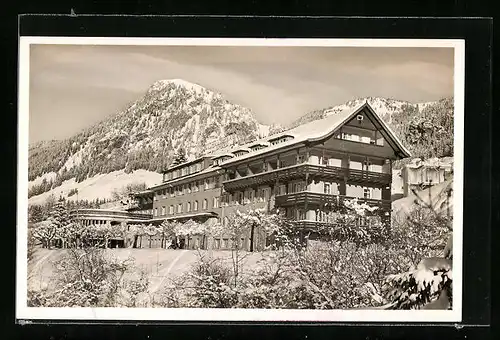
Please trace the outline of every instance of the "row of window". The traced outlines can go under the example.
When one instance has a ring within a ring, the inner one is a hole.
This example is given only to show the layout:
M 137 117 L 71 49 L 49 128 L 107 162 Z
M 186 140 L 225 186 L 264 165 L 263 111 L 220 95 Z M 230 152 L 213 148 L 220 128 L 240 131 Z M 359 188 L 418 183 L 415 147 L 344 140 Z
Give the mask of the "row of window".
M 95 225 L 100 225 L 107 224 L 108 221 L 104 220 L 83 220 L 83 224 L 84 226 Z
M 270 145 L 276 145 L 290 140 L 294 138 L 291 136 L 284 136 L 281 138 L 269 141 Z M 231 156 L 225 156 L 219 158 L 215 160 L 215 165 L 219 165 L 223 162 L 227 161 L 229 159 L 233 157 Z M 238 157 L 248 153 L 250 151 L 244 150 L 238 150 L 234 152 L 233 153 L 234 157 Z M 257 151 L 262 149 L 266 147 L 267 146 L 260 144 L 256 144 L 258 145 L 251 146 L 250 149 L 252 151 Z
M 306 211 L 303 209 L 295 209 L 287 208 L 285 213 L 286 217 L 290 219 L 299 221 L 302 220 L 306 220 Z
M 339 212 L 318 209 L 315 212 L 315 220 L 318 222 L 334 223 L 338 221 L 338 218 L 342 215 L 338 213 Z M 368 223 L 372 221 L 372 217 L 364 216 L 357 216 L 356 221 L 357 225 L 365 225 L 370 224 Z
M 162 206 L 160 212 L 160 216 L 171 215 L 187 212 L 195 212 L 199 210 L 199 202 L 200 201 L 196 200 L 191 202 L 179 203 L 176 205 L 170 205 L 167 211 L 167 206 Z M 212 208 L 219 208 L 219 197 L 212 197 Z M 201 210 L 205 210 L 209 209 L 209 202 L 207 198 L 202 201 L 202 205 Z M 154 216 L 157 217 L 159 212 L 158 208 L 154 208 Z
M 194 181 L 190 183 L 185 184 L 163 189 L 156 192 L 154 197 L 155 201 L 161 197 L 163 198 L 179 196 L 196 192 L 203 190 L 208 190 L 220 187 L 221 183 L 221 177 L 209 177 L 204 180 Z
M 199 162 L 179 169 L 173 170 L 175 171 L 166 172 L 164 175 L 164 181 L 172 180 L 181 177 L 189 175 L 200 171 L 203 170 L 203 162 Z
M 350 163 L 350 168 L 355 169 L 366 171 L 379 172 L 383 171 L 381 165 L 376 165 L 369 161 L 358 162 L 352 161 Z M 338 158 L 330 157 L 326 156 L 318 156 L 317 164 L 328 166 L 342 167 L 342 160 Z M 308 162 L 306 155 L 302 154 L 298 154 L 295 160 L 280 160 L 279 168 L 283 168 L 291 166 Z M 255 174 L 269 171 L 274 169 L 278 165 L 268 162 L 263 162 L 261 167 L 252 169 L 252 172 Z M 244 177 L 250 174 L 247 167 L 238 168 L 227 178 L 232 179 L 239 177 Z
M 225 238 L 219 239 L 221 238 L 215 238 L 214 241 L 213 249 L 226 249 L 233 248 L 233 242 L 235 242 L 231 239 Z M 242 238 L 238 240 L 238 248 L 242 249 L 246 247 L 249 241 L 250 240 L 246 238 Z
M 362 136 L 356 134 L 350 133 L 346 133 L 342 132 L 335 137 L 337 138 L 352 141 L 375 145 L 382 146 L 384 145 L 384 141 L 383 137 L 377 138 L 376 137 Z
M 269 186 L 264 188 L 260 188 L 256 191 L 252 189 L 243 192 L 239 191 L 234 193 L 230 195 L 223 195 L 223 204 L 229 204 L 234 203 L 243 204 L 251 202 L 255 200 L 259 200 L 266 201 L 271 197 L 271 189 Z

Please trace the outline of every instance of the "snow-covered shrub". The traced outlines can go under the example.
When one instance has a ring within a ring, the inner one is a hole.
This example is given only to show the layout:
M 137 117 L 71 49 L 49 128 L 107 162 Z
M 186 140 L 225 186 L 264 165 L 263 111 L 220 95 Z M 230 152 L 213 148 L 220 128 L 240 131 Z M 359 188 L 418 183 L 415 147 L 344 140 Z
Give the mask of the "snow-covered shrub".
M 137 295 L 147 289 L 147 277 L 141 276 L 138 281 L 135 277 L 132 282 L 123 278 L 125 274 L 133 271 L 133 262 L 130 258 L 123 261 L 112 258 L 107 250 L 91 247 L 80 249 L 68 249 L 63 257 L 54 263 L 55 271 L 51 289 L 28 292 L 28 303 L 34 306 L 38 305 L 48 307 L 115 307 L 135 305 Z
M 452 218 L 437 213 L 430 207 L 418 205 L 403 220 L 396 215 L 392 224 L 392 248 L 400 250 L 411 265 L 407 268 L 393 275 L 388 276 L 383 286 L 384 293 L 392 308 L 399 309 L 417 309 L 421 308 L 440 309 L 447 309 L 452 307 Z
M 231 284 L 232 278 L 231 269 L 219 259 L 200 257 L 200 260 L 195 265 L 190 273 L 189 272 L 194 289 L 187 294 L 192 300 L 193 307 L 206 308 L 230 308 L 236 306 L 237 300 L 237 292 Z
M 425 257 L 433 257 L 442 255 L 449 234 L 452 229 L 452 222 L 450 218 L 436 214 L 431 208 L 418 205 L 404 216 L 398 214 L 394 214 L 392 219 L 391 234 L 390 238 L 391 246 L 405 251 L 408 257 L 415 266 Z
M 421 261 L 418 266 L 400 274 L 389 275 L 386 282 L 387 298 L 389 301 L 393 301 L 392 307 L 398 309 L 417 309 L 428 306 L 428 304 L 439 300 L 439 303 L 435 305 L 434 309 L 447 309 L 452 307 L 452 260 L 444 258 L 427 258 Z
M 421 260 L 417 266 L 411 266 L 409 270 L 404 272 L 388 276 L 384 283 L 383 289 L 386 295 L 387 300 L 391 302 L 391 307 L 397 309 L 447 309 L 452 307 L 452 236 L 450 235 L 441 257 L 428 257 Z

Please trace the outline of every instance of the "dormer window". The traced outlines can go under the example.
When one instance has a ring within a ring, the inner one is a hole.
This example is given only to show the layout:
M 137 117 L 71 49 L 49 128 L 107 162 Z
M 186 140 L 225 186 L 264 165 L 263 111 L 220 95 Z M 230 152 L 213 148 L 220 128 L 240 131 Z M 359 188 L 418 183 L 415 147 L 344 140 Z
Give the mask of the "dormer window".
M 257 151 L 262 149 L 268 146 L 265 144 L 259 144 L 261 143 L 250 146 L 250 150 L 253 151 Z
M 248 153 L 250 151 L 246 150 L 238 150 L 232 153 L 237 157 L 241 156 Z
M 276 145 L 290 140 L 294 138 L 294 137 L 289 135 L 285 135 L 277 138 L 271 139 L 270 138 L 269 143 L 272 145 Z
M 219 165 L 224 162 L 233 157 L 232 155 L 223 155 L 225 156 L 220 156 L 216 158 L 213 159 L 215 165 Z

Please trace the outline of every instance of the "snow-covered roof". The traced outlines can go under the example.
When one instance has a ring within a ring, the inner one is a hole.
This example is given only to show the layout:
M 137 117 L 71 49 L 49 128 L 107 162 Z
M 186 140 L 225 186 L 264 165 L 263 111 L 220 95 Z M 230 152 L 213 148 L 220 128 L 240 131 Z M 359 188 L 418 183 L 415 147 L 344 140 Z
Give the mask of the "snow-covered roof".
M 242 148 L 238 148 L 233 151 L 233 153 L 242 152 L 251 152 L 251 151 L 248 147 L 244 147 Z
M 258 146 L 262 146 L 266 147 L 270 145 L 270 143 L 265 141 L 259 141 L 261 142 L 255 142 L 250 144 L 252 145 L 249 145 L 249 148 L 257 147 Z
M 151 190 L 147 189 L 147 190 L 140 191 L 138 192 L 134 192 L 129 195 L 138 196 L 144 195 L 151 194 L 154 193 Z
M 164 173 L 173 170 L 181 168 L 185 166 L 200 162 L 207 158 L 211 158 L 211 156 L 207 154 L 192 160 L 181 163 L 173 166 L 169 167 L 163 171 Z
M 212 156 L 212 160 L 214 160 L 224 157 L 230 157 L 230 158 L 234 157 L 234 155 L 229 153 L 222 153 L 224 154 L 219 154 L 213 157 Z
M 203 175 L 223 169 L 221 167 L 213 165 L 210 166 L 202 170 L 189 175 L 179 177 L 159 184 L 151 187 L 150 186 L 149 190 L 153 190 L 162 187 L 169 187 L 187 179 L 191 179 L 195 177 Z
M 422 160 L 419 158 L 413 159 L 411 163 L 405 165 L 405 167 L 409 168 L 416 169 L 423 167 L 430 168 L 452 168 L 453 166 L 453 158 L 447 157 L 449 158 L 442 158 L 442 159 L 435 157 L 436 158 L 431 158 L 426 160 Z
M 290 137 L 294 138 L 294 135 L 289 133 L 282 132 L 282 133 L 275 135 L 269 136 L 267 140 L 269 142 L 273 141 L 286 137 Z
M 404 156 L 409 157 L 410 153 L 402 144 L 398 139 L 394 133 L 373 110 L 368 103 L 364 103 L 353 108 L 349 108 L 330 115 L 325 118 L 313 121 L 274 135 L 270 139 L 269 137 L 240 146 L 236 147 L 232 152 L 261 143 L 266 143 L 270 140 L 274 140 L 289 136 L 294 138 L 278 144 L 269 146 L 222 162 L 221 165 L 224 165 L 259 155 L 264 154 L 289 146 L 309 141 L 316 141 L 326 138 L 332 134 L 351 119 L 359 112 L 365 108 L 369 109 L 371 113 L 386 131 L 390 137 L 402 152 Z M 221 155 L 215 155 L 217 158 Z

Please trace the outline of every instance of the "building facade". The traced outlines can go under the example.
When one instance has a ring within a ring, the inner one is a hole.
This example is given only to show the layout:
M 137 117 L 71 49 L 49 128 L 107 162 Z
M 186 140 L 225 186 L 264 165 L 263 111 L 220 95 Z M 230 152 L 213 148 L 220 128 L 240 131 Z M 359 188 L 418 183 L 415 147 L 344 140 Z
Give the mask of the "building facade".
M 377 210 L 384 221 L 390 221 L 391 205 L 392 161 L 411 156 L 393 133 L 369 105 L 365 103 L 356 108 L 343 111 L 261 140 L 193 160 L 167 169 L 163 175 L 163 182 L 143 192 L 134 194 L 129 213 L 149 215 L 148 223 L 160 223 L 165 220 L 184 221 L 191 219 L 204 223 L 220 222 L 224 225 L 238 211 L 264 209 L 269 212 L 278 211 L 294 221 L 300 229 L 313 233 L 319 227 L 328 224 L 330 216 L 344 200 L 355 198 L 372 206 L 378 206 Z M 198 248 L 226 249 L 230 247 L 229 237 L 223 236 L 206 241 L 195 239 L 184 242 L 187 248 Z M 261 250 L 266 244 L 265 235 L 260 231 L 249 231 L 239 242 L 246 250 Z
M 453 176 L 453 158 L 434 158 L 423 160 L 416 158 L 410 163 L 405 165 L 400 169 L 396 171 L 393 177 L 393 199 L 397 199 L 411 195 L 413 190 L 420 191 L 441 183 L 443 183 Z

